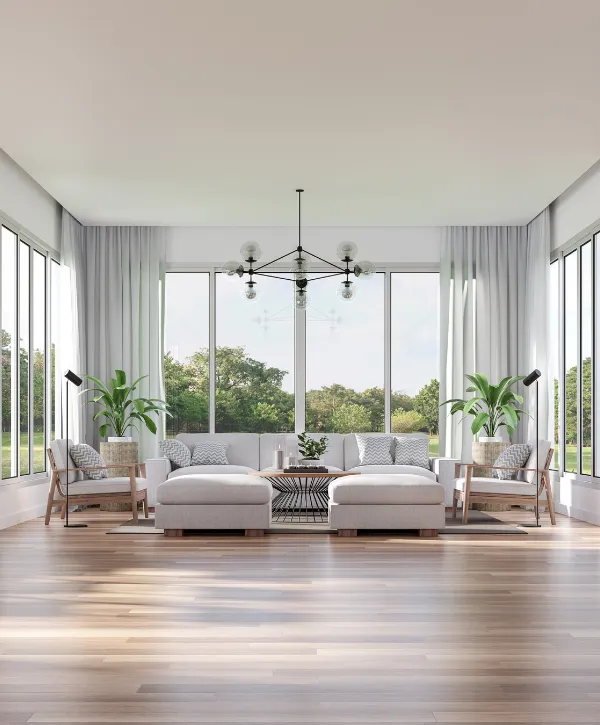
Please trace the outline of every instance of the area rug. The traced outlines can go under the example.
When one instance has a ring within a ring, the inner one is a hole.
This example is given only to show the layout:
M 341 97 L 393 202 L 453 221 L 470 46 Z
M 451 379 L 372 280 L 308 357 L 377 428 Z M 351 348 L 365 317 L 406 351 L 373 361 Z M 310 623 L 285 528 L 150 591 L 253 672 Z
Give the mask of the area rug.
M 495 534 L 512 535 L 527 535 L 527 531 L 516 524 L 506 523 L 485 512 L 473 510 L 469 512 L 469 520 L 468 524 L 462 524 L 460 518 L 453 520 L 450 513 L 446 512 L 446 526 L 438 532 L 443 535 L 454 534 L 464 534 L 487 535 Z M 266 534 L 323 534 L 327 535 L 335 533 L 327 523 L 317 523 L 308 520 L 304 522 L 286 523 L 273 523 Z M 154 515 L 147 519 L 141 518 L 136 522 L 132 519 L 124 522 L 120 525 L 107 531 L 108 534 L 163 534 L 163 530 L 154 527 Z M 390 531 L 360 531 L 358 535 L 390 535 Z M 236 532 L 230 531 L 218 531 L 200 532 L 196 534 L 205 534 L 226 536 Z

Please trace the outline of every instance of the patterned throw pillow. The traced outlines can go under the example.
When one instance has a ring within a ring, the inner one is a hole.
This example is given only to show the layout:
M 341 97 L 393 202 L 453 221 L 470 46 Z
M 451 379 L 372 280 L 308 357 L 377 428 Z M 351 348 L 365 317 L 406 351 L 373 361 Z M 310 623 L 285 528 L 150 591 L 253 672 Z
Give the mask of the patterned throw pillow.
M 394 463 L 398 465 L 417 466 L 422 468 L 429 469 L 429 442 L 428 438 L 421 436 L 409 437 L 395 436 L 395 448 Z
M 201 443 L 196 444 L 193 449 L 191 465 L 228 465 L 227 452 L 227 443 L 220 441 L 206 441 Z
M 356 438 L 359 452 L 359 461 L 360 465 L 393 465 L 391 451 L 393 440 L 393 436 L 382 436 L 364 435 L 356 434 Z
M 169 440 L 164 440 L 159 442 L 159 448 L 161 455 L 169 459 L 174 469 L 191 466 L 191 450 L 182 442 L 175 439 L 171 439 Z
M 503 466 L 520 468 L 524 466 L 528 459 L 531 451 L 530 445 L 526 444 L 513 444 L 507 448 L 499 455 L 494 463 L 494 466 Z M 517 470 L 493 470 L 492 476 L 501 480 L 513 480 L 517 478 Z
M 74 444 L 70 449 L 70 454 L 73 461 L 77 467 L 105 466 L 106 464 L 97 451 L 87 444 Z M 89 470 L 83 472 L 86 477 L 92 480 L 101 480 L 107 478 L 107 470 Z

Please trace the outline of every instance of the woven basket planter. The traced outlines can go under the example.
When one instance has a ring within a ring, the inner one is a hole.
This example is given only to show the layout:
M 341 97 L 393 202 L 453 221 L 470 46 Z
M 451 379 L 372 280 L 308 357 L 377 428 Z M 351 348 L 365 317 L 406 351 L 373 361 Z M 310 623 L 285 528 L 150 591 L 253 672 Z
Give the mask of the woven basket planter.
M 498 456 L 511 444 L 505 441 L 499 442 L 486 442 L 474 441 L 472 444 L 472 460 L 474 464 L 487 465 L 493 465 Z M 507 504 L 481 503 L 476 503 L 470 507 L 476 510 L 492 512 L 495 511 L 509 511 L 512 507 Z M 473 467 L 473 477 L 491 477 L 492 473 L 491 469 Z
M 100 442 L 100 454 L 106 465 L 138 463 L 138 442 Z M 131 511 L 131 505 L 123 502 L 109 503 L 101 504 L 100 509 L 104 511 L 118 512 L 127 511 Z M 108 478 L 129 476 L 129 468 L 112 468 L 107 471 Z

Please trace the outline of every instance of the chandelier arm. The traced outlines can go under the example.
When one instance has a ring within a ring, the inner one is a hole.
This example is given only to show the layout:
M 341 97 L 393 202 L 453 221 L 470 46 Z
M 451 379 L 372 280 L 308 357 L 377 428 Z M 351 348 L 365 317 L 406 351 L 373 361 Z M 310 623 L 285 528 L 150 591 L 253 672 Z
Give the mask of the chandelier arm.
M 340 271 L 341 272 L 336 272 L 329 274 L 323 275 L 318 277 L 312 278 L 308 281 L 314 281 L 327 278 L 340 276 L 344 273 Z
M 315 254 L 303 249 L 303 252 L 314 258 L 339 270 L 343 273 L 346 273 L 346 269 L 340 266 L 322 258 Z
M 295 253 L 298 250 L 294 250 L 281 256 L 255 268 L 254 270 L 255 274 L 257 271 L 277 262 Z
M 287 281 L 292 281 L 292 282 L 296 281 L 293 278 L 289 277 L 284 277 L 271 273 L 267 272 L 267 273 L 254 271 L 254 275 L 258 276 L 262 276 L 270 278 L 279 279 Z

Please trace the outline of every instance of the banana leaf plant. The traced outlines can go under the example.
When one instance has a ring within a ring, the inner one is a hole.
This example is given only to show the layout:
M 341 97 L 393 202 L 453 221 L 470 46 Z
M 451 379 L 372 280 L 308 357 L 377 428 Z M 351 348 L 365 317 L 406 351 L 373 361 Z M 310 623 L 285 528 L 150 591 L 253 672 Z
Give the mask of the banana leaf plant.
M 94 421 L 104 417 L 106 422 L 102 423 L 99 428 L 99 434 L 104 437 L 110 427 L 117 437 L 124 437 L 128 429 L 133 428 L 139 431 L 138 425 L 142 424 L 154 435 L 157 430 L 156 422 L 149 415 L 164 413 L 170 416 L 165 401 L 156 398 L 134 397 L 133 393 L 137 390 L 138 383 L 149 376 L 141 376 L 130 385 L 127 384 L 126 373 L 122 370 L 115 370 L 115 378 L 112 378 L 108 387 L 97 378 L 85 374 L 86 379 L 90 380 L 95 386 L 83 390 L 80 394 L 92 393 L 93 397 L 86 403 L 102 406 L 93 416 Z
M 490 384 L 486 376 L 482 374 L 476 374 L 464 376 L 473 384 L 465 391 L 477 394 L 468 400 L 456 398 L 445 401 L 440 407 L 451 404 L 450 414 L 463 413 L 463 419 L 469 415 L 474 417 L 471 426 L 472 433 L 476 436 L 482 429 L 489 438 L 497 435 L 501 427 L 505 427 L 509 435 L 513 435 L 522 416 L 529 414 L 520 407 L 524 401 L 523 397 L 510 389 L 525 376 L 509 376 L 504 378 L 496 385 Z

